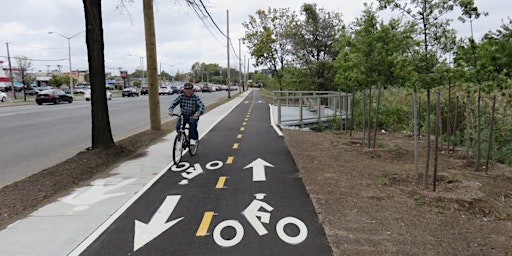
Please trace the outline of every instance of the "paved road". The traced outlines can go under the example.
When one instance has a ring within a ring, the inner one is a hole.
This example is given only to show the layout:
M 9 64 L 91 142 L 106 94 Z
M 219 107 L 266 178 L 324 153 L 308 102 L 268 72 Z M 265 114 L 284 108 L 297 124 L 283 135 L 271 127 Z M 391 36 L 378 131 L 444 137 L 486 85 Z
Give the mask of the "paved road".
M 68 159 L 91 145 L 91 117 L 90 102 L 82 101 L 76 101 L 70 104 L 46 105 L 39 106 L 35 104 L 0 108 L 0 187 L 4 186 Z M 115 98 L 108 103 L 111 126 L 114 139 L 118 140 L 149 128 L 149 104 L 147 96 L 130 98 Z M 199 93 L 206 105 L 228 97 L 226 92 Z M 171 96 L 160 96 L 160 103 L 162 120 L 168 120 L 167 109 L 170 103 L 177 95 Z
M 207 133 L 201 140 L 198 154 L 194 157 L 186 156 L 183 164 L 171 167 L 119 216 L 107 223 L 113 222 L 106 230 L 88 239 L 90 243 L 81 244 L 71 255 L 333 255 L 318 219 L 294 161 L 282 137 L 278 135 L 270 124 L 269 107 L 263 100 L 257 91 L 252 91 L 246 99 Z

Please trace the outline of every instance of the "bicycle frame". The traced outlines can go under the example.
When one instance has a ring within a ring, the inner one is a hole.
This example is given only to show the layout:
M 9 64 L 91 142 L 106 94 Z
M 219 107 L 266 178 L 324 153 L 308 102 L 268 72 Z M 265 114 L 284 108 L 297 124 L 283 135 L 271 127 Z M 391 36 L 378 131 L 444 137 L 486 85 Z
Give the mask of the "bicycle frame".
M 197 142 L 196 145 L 191 145 L 189 136 L 190 128 L 183 115 L 172 114 L 177 117 L 181 120 L 181 125 L 179 130 L 177 130 L 177 134 L 173 146 L 173 160 L 176 165 L 180 164 L 184 149 L 185 150 L 188 150 L 189 154 L 192 156 L 196 154 L 198 147 Z

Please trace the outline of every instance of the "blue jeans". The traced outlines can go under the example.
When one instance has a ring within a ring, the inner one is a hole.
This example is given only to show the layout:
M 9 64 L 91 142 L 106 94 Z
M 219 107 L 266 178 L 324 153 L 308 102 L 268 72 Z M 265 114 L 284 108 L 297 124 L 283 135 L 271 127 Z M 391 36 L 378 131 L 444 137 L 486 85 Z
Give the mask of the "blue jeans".
M 188 116 L 184 116 L 183 118 L 184 122 L 189 124 L 189 129 L 190 127 L 189 134 L 189 139 L 198 140 L 198 133 L 197 128 L 199 117 L 195 117 L 191 116 L 187 117 Z M 176 124 L 176 130 L 179 130 L 181 127 L 181 118 L 179 118 Z

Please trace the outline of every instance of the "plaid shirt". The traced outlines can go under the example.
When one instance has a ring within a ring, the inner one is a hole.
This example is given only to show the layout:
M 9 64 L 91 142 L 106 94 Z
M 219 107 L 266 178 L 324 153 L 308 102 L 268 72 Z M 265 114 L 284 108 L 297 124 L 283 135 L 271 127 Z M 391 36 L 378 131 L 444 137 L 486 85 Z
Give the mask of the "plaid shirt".
M 203 114 L 205 110 L 205 106 L 201 100 L 197 95 L 193 94 L 189 97 L 187 97 L 184 92 L 178 96 L 173 102 L 169 108 L 169 111 L 173 111 L 175 107 L 179 104 L 180 105 L 181 113 L 186 116 L 191 116 L 197 113 L 199 115 Z

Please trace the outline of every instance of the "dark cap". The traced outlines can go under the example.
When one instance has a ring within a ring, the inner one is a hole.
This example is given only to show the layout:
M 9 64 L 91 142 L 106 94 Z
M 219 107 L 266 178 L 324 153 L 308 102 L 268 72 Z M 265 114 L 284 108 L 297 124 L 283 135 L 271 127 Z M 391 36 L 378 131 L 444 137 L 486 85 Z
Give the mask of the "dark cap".
M 193 87 L 194 86 L 190 83 L 185 83 L 187 84 L 184 84 L 183 88 L 186 89 L 192 89 Z

